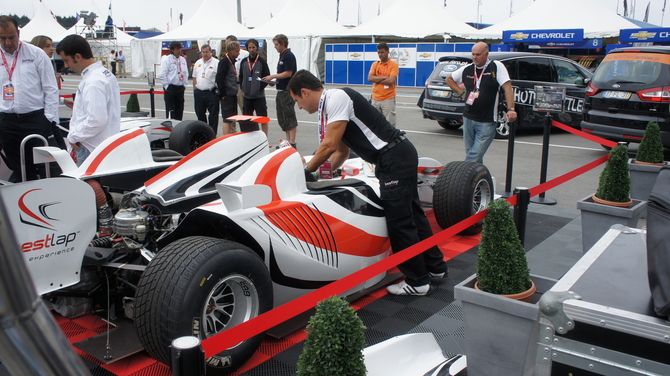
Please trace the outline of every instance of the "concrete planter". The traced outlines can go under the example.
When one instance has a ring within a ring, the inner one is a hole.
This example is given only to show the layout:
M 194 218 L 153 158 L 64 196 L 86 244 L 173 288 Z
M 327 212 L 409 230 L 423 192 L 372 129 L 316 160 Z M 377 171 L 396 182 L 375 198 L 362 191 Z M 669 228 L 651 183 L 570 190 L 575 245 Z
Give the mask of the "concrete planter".
M 633 199 L 633 205 L 629 208 L 624 208 L 598 204 L 593 202 L 592 196 L 588 196 L 577 202 L 577 208 L 581 211 L 582 233 L 583 253 L 587 252 L 610 228 L 612 225 L 619 224 L 629 227 L 636 227 L 639 219 L 643 211 L 647 206 L 647 201 Z
M 538 289 L 529 303 L 519 301 L 474 289 L 476 274 L 455 286 L 454 290 L 456 299 L 461 300 L 463 309 L 468 376 L 534 375 L 537 347 L 540 314 L 538 302 L 542 294 L 550 289 L 557 281 L 537 276 L 530 276 Z
M 629 167 L 631 182 L 631 198 L 641 200 L 647 201 L 656 180 L 658 173 L 663 166 L 646 165 L 642 164 L 636 164 L 634 159 L 629 159 Z M 641 218 L 646 218 L 646 207 L 641 214 Z

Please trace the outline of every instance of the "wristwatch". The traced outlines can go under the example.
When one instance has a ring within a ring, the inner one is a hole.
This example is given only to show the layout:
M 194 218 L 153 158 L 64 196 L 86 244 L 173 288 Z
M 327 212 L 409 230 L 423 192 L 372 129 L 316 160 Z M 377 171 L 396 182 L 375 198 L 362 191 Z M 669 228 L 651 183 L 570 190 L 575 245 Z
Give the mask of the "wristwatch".
M 508 108 L 508 111 L 515 111 L 515 109 L 513 106 L 512 108 Z

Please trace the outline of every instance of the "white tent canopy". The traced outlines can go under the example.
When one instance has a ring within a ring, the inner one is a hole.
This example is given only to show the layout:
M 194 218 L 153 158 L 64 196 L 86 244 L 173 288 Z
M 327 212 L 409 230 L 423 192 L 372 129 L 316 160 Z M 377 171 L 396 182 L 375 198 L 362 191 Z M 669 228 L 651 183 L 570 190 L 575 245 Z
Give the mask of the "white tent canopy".
M 286 4 L 275 16 L 258 27 L 247 32 L 247 36 L 258 37 L 271 38 L 280 33 L 290 37 L 299 37 L 316 36 L 320 37 L 339 36 L 347 35 L 347 28 L 339 24 L 326 15 L 313 0 L 289 0 Z
M 209 44 L 219 52 L 220 41 L 229 35 L 244 36 L 250 31 L 231 17 L 231 9 L 226 9 L 220 0 L 205 0 L 196 13 L 181 26 L 169 32 L 150 38 L 140 40 L 136 39 L 131 42 L 131 52 L 133 56 L 132 65 L 132 76 L 138 77 L 154 71 L 154 67 L 161 62 L 161 45 L 163 41 L 175 41 L 194 40 L 198 41 L 198 45 Z
M 487 28 L 475 32 L 473 38 L 501 39 L 503 31 L 508 30 L 562 29 L 584 29 L 585 38 L 602 38 L 618 36 L 620 29 L 638 28 L 638 26 L 618 15 L 613 11 L 609 9 L 598 0 L 537 0 L 526 8 L 507 19 Z
M 347 28 L 337 23 L 326 15 L 313 0 L 288 0 L 287 4 L 272 18 L 255 29 L 247 31 L 246 36 L 266 39 L 268 43 L 268 64 L 272 73 L 276 73 L 276 68 L 280 55 L 271 49 L 271 39 L 278 34 L 285 34 L 289 39 L 289 47 L 295 56 L 298 69 L 307 69 L 319 78 L 319 69 L 317 65 L 322 37 L 347 36 Z
M 45 35 L 51 38 L 58 36 L 64 33 L 67 30 L 61 26 L 44 3 L 40 2 L 34 16 L 29 23 L 24 26 L 20 31 L 20 37 L 22 41 L 29 42 L 37 35 Z
M 387 10 L 375 18 L 355 28 L 348 30 L 348 36 L 391 36 L 413 38 L 422 38 L 435 35 L 442 36 L 452 36 L 467 37 L 477 30 L 476 29 L 453 16 L 444 8 L 442 2 L 430 0 L 396 0 Z

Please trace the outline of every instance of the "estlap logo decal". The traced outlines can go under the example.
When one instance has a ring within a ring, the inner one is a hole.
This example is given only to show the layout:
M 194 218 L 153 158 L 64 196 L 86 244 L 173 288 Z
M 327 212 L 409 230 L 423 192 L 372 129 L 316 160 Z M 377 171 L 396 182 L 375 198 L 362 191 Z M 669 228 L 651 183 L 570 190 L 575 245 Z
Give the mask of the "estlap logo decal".
M 18 201 L 19 213 L 21 222 L 25 224 L 50 230 L 54 230 L 56 228 L 50 221 L 58 221 L 58 219 L 49 217 L 46 211 L 49 206 L 60 204 L 60 202 L 56 202 L 44 203 L 37 206 L 37 214 L 27 206 L 25 202 L 25 197 L 32 192 L 37 191 L 41 191 L 41 189 L 34 189 L 29 191 L 28 191 L 21 196 Z

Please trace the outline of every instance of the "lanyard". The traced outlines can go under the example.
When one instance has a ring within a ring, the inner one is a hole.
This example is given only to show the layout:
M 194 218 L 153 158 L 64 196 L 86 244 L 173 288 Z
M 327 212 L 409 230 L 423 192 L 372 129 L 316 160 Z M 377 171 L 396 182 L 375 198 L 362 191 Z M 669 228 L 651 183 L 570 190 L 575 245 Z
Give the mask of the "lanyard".
M 233 69 L 235 76 L 237 77 L 238 75 L 235 65 L 231 60 L 229 56 L 230 55 L 226 55 L 226 57 L 229 61 Z
M 326 131 L 327 121 L 327 117 L 325 113 L 326 91 L 324 89 L 319 101 L 318 112 L 318 127 L 319 145 L 324 140 Z
M 290 49 L 286 48 L 288 49 L 284 50 L 281 54 L 280 52 L 280 58 L 278 63 L 278 67 L 282 62 L 284 57 L 285 57 L 286 53 L 290 51 Z
M 178 69 L 178 73 L 181 74 L 181 60 L 180 62 L 181 57 L 176 57 L 176 62 Z
M 256 55 L 256 57 L 254 61 L 253 66 L 251 63 L 249 58 L 247 58 L 247 62 L 249 67 L 249 75 L 252 76 L 253 74 L 253 69 L 255 66 L 259 57 L 259 55 Z
M 482 69 L 482 71 L 478 78 L 477 75 L 477 68 L 478 67 L 474 66 L 474 75 L 475 87 L 475 91 L 479 91 L 479 89 L 483 75 L 486 69 L 490 62 L 490 60 L 488 60 Z
M 2 52 L 3 65 L 4 65 L 6 70 L 7 70 L 9 81 L 11 82 L 16 63 L 19 58 L 19 54 L 21 46 L 22 46 L 22 42 L 19 41 L 19 47 L 17 48 L 16 55 L 13 62 L 11 69 L 12 70 L 9 69 L 4 50 L 0 49 L 1 54 Z

